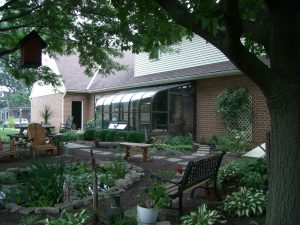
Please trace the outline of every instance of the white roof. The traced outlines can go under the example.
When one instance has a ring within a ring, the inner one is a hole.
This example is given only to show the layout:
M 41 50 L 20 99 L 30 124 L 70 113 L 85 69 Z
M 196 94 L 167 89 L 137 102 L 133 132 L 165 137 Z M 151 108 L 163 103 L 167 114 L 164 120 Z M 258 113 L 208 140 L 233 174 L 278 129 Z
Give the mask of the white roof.
M 260 145 L 246 153 L 247 154 L 242 155 L 242 157 L 260 158 L 261 158 L 265 157 L 266 153 L 265 150 L 266 152 L 266 144 L 264 143 Z

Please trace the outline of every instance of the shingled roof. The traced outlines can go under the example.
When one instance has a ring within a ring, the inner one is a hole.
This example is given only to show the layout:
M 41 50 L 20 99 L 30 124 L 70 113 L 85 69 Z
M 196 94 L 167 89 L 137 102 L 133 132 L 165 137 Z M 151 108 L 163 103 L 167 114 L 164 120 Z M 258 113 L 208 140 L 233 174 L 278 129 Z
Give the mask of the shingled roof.
M 120 64 L 127 66 L 125 70 L 112 73 L 108 75 L 97 74 L 97 76 L 93 79 L 84 74 L 84 68 L 79 65 L 77 55 L 60 57 L 56 60 L 58 68 L 62 76 L 67 91 L 77 91 L 100 92 L 110 90 L 119 90 L 136 87 L 142 87 L 151 85 L 164 84 L 180 81 L 185 81 L 210 77 L 224 74 L 236 73 L 240 73 L 238 69 L 229 61 L 222 62 L 199 66 L 170 71 L 148 75 L 134 77 L 134 55 L 129 52 L 125 52 L 123 58 L 117 60 Z

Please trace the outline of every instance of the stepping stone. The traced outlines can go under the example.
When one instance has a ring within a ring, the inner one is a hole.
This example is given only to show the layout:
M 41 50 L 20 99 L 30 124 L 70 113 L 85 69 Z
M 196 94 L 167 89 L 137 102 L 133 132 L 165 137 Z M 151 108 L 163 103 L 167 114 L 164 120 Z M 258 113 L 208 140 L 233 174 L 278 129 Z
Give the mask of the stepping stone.
M 198 156 L 204 156 L 208 154 L 205 153 L 195 153 L 191 155 Z
M 191 155 L 187 156 L 180 156 L 180 158 L 187 159 L 192 159 L 196 157 L 197 156 Z
M 97 152 L 94 154 L 107 155 L 111 155 L 113 153 L 109 152 Z
M 90 152 L 90 149 L 78 149 L 85 152 Z M 94 150 L 93 151 L 94 153 Z
M 177 164 L 185 166 L 189 163 L 187 162 L 178 162 Z
M 163 156 L 154 156 L 151 158 L 156 159 L 165 159 L 167 157 Z
M 182 160 L 183 159 L 175 158 L 170 158 L 166 159 L 167 161 L 172 162 L 177 162 Z
M 144 156 L 141 154 L 136 154 L 131 156 L 133 158 L 142 158 Z
M 119 156 L 124 157 L 125 155 L 125 153 L 118 153 L 113 155 L 116 155 L 114 156 L 121 157 Z

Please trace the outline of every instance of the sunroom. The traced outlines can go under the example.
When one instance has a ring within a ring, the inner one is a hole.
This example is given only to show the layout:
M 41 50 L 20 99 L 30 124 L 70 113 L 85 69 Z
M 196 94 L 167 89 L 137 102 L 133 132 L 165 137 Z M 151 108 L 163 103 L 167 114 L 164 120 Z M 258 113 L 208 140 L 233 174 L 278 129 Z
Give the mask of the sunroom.
M 179 135 L 194 134 L 194 122 L 195 108 L 194 95 L 195 91 L 193 86 L 190 82 L 184 84 L 168 85 L 143 88 L 137 89 L 101 96 L 102 95 L 96 96 L 96 127 L 102 129 L 122 129 L 146 131 L 152 135 Z

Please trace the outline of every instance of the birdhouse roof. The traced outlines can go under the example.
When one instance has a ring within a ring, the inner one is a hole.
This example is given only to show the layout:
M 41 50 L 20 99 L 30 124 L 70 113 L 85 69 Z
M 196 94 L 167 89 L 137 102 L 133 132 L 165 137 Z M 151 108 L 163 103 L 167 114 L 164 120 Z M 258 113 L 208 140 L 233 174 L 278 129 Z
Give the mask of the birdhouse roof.
M 35 30 L 33 30 L 22 39 L 19 42 L 19 46 L 22 47 L 27 42 L 31 39 L 33 38 L 37 38 L 40 42 L 42 46 L 42 48 L 44 48 L 48 45 L 47 44 L 38 34 Z

